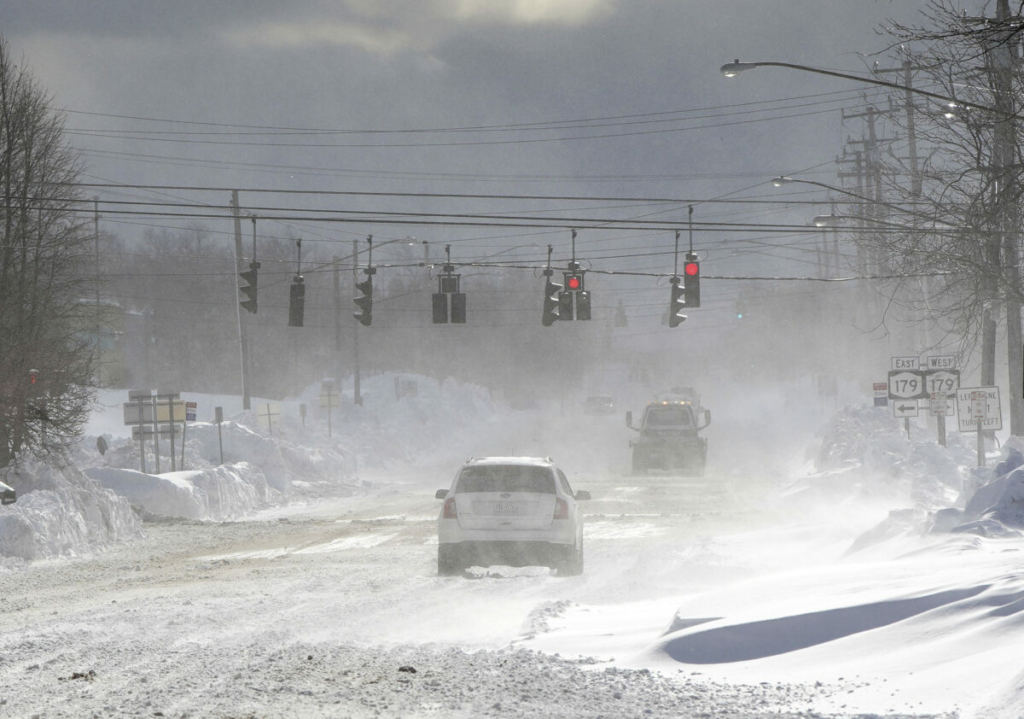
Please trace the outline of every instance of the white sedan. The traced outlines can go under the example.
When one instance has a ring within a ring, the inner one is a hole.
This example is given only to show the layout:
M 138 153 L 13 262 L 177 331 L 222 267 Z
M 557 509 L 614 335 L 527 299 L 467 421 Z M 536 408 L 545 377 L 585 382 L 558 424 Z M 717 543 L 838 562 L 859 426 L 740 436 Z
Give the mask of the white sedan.
M 450 489 L 438 490 L 435 497 L 444 501 L 438 520 L 438 575 L 460 574 L 466 567 L 499 564 L 511 566 L 547 565 L 563 576 L 582 574 L 583 568 L 583 519 L 576 501 L 590 499 L 590 492 L 580 491 L 574 493 L 564 473 L 549 459 L 526 457 L 487 457 L 468 460 L 458 471 Z

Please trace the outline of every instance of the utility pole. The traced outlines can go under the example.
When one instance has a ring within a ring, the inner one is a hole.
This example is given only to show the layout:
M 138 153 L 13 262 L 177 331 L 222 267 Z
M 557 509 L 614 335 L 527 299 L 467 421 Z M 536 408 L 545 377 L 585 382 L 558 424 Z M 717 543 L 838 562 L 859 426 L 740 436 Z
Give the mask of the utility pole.
M 924 68 L 914 66 L 909 59 L 904 59 L 900 68 L 884 69 L 874 69 L 872 74 L 902 73 L 905 90 L 904 95 L 904 108 L 906 116 L 907 137 L 909 156 L 911 188 L 911 193 L 914 198 L 920 198 L 922 193 L 922 182 L 917 153 L 916 141 L 914 92 L 912 82 L 912 71 Z
M 998 184 L 997 208 L 999 232 L 996 241 L 1002 242 L 1002 269 L 1007 287 L 1003 294 L 1007 323 L 1007 337 L 1010 396 L 1010 432 L 1014 435 L 1024 434 L 1024 379 L 1022 373 L 1021 305 L 1017 298 L 1020 285 L 1018 271 L 1018 186 L 1016 161 L 1017 153 L 1015 107 L 1013 90 L 1014 50 L 1011 41 L 1018 26 L 1009 23 L 1021 19 L 1010 16 L 1009 0 L 997 0 L 996 23 L 1004 29 L 993 37 L 994 46 L 988 59 L 995 104 L 998 114 L 994 131 L 993 162 Z
M 98 197 L 94 197 L 94 234 L 95 256 L 95 309 L 96 331 L 96 357 L 97 385 L 103 388 L 102 349 L 102 316 L 100 302 L 100 264 L 99 241 L 99 224 Z
M 239 273 L 245 270 L 244 263 L 238 191 L 233 189 L 231 203 L 234 220 L 235 250 L 235 257 L 236 271 L 235 275 L 236 295 L 236 308 L 239 337 L 241 382 L 242 388 L 243 410 L 251 409 L 250 400 L 249 373 L 249 358 L 247 328 L 247 321 L 243 316 L 241 304 L 242 298 L 239 283 Z
M 868 106 L 864 112 L 856 113 L 843 113 L 843 119 L 867 118 L 867 138 L 859 141 L 849 140 L 848 144 L 863 144 L 863 153 L 858 153 L 857 174 L 859 193 L 874 199 L 874 203 L 867 208 L 869 217 L 873 220 L 881 220 L 884 205 L 879 145 L 881 141 L 877 136 L 875 123 L 878 112 L 874 106 Z M 871 257 L 863 264 L 870 264 L 865 269 L 870 272 L 884 272 L 886 268 L 878 267 L 877 252 Z M 871 222 L 872 228 L 877 228 L 877 222 Z M 866 179 L 865 186 L 859 184 Z M 885 138 L 886 143 L 891 140 Z M 870 227 L 865 231 L 871 231 Z
M 335 255 L 332 259 L 333 294 L 334 316 L 335 321 L 334 326 L 334 349 L 336 353 L 340 353 L 342 344 L 341 341 L 341 322 L 342 304 L 340 284 L 340 267 L 341 259 Z
M 358 321 L 354 313 L 352 313 L 353 361 L 353 374 L 354 378 L 353 393 L 353 404 L 362 406 L 362 400 L 360 390 L 360 366 Z M 353 240 L 353 250 L 352 254 L 353 260 L 353 288 L 358 281 L 358 240 Z

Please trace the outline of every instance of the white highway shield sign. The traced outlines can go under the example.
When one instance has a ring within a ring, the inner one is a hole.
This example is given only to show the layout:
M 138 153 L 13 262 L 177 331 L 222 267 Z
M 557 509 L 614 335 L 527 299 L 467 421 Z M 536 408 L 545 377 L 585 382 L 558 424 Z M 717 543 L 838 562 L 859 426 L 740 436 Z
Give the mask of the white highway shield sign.
M 953 397 L 959 386 L 960 375 L 958 370 L 931 370 L 925 376 L 926 391 L 929 395 L 938 393 Z
M 909 399 L 928 398 L 924 380 L 924 372 L 916 370 L 895 370 L 888 373 L 888 398 L 893 399 Z

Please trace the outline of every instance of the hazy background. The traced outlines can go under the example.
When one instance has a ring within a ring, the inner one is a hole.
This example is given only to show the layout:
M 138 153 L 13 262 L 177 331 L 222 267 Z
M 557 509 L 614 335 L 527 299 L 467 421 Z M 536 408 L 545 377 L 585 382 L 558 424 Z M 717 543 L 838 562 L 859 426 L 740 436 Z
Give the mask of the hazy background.
M 237 188 L 244 213 L 296 215 L 297 210 L 383 212 L 472 213 L 580 218 L 584 228 L 602 220 L 658 220 L 660 229 L 580 229 L 575 255 L 593 270 L 671 273 L 674 225 L 687 245 L 687 206 L 694 206 L 694 246 L 702 260 L 702 306 L 675 330 L 662 324 L 670 293 L 665 278 L 590 273 L 594 320 L 540 326 L 542 278 L 533 270 L 461 268 L 470 314 L 465 327 L 433 326 L 427 296 L 436 283 L 422 267 L 383 267 L 378 274 L 373 327 L 359 329 L 363 373 L 394 369 L 479 381 L 526 403 L 535 395 L 647 392 L 676 384 L 706 386 L 813 382 L 827 399 L 870 392 L 870 381 L 883 381 L 890 354 L 917 353 L 921 341 L 857 292 L 855 284 L 756 279 L 850 276 L 852 248 L 828 255 L 838 236 L 760 228 L 711 227 L 706 222 L 804 226 L 828 209 L 828 193 L 810 187 L 775 189 L 767 180 L 784 173 L 835 185 L 845 140 L 864 137 L 864 120 L 843 118 L 885 98 L 867 85 L 771 67 L 726 80 L 718 68 L 732 59 L 791 62 L 862 75 L 874 62 L 891 67 L 881 29 L 889 18 L 912 23 L 927 2 L 868 0 L 481 0 L 123 3 L 38 0 L 0 3 L 4 37 L 66 114 L 69 139 L 85 153 L 87 182 L 175 186 L 182 189 L 86 188 L 98 198 L 108 298 L 127 308 L 125 385 L 203 384 L 206 392 L 238 387 L 232 223 L 229 219 L 128 216 L 119 211 L 146 209 L 113 202 L 201 202 L 219 217 Z M 324 376 L 348 377 L 352 370 L 351 241 L 397 242 L 374 253 L 376 264 L 440 261 L 449 242 L 455 263 L 489 258 L 538 265 L 552 244 L 556 267 L 570 260 L 570 230 L 258 220 L 261 272 L 260 313 L 251 319 L 256 339 L 254 393 L 283 397 Z M 389 197 L 255 193 L 255 189 L 636 198 L 631 200 Z M 306 327 L 287 328 L 287 295 L 297 238 L 302 238 L 307 287 Z M 341 322 L 337 324 L 329 260 L 340 256 Z M 704 203 L 712 199 L 793 200 L 793 204 Z M 250 254 L 252 227 L 243 221 L 245 253 Z M 620 302 L 629 325 L 614 326 Z

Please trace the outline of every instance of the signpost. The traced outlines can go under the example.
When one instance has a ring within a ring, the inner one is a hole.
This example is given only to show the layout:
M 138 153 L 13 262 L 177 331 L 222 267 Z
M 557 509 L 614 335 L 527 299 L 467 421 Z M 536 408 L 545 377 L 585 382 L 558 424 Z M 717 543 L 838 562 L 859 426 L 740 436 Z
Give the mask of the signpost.
M 154 440 L 157 444 L 156 459 L 158 473 L 160 472 L 159 461 L 159 435 L 164 433 L 159 430 L 158 422 L 169 422 L 170 431 L 166 432 L 170 439 L 170 456 L 172 464 L 172 471 L 176 471 L 174 440 L 176 422 L 185 420 L 185 410 L 184 403 L 180 401 L 180 392 L 167 390 L 158 390 L 153 397 L 154 417 L 154 427 L 158 430 L 154 436 Z
M 936 417 L 937 424 L 938 440 L 940 446 L 946 446 L 946 438 L 945 417 L 954 415 L 951 399 L 955 399 L 955 394 L 960 384 L 960 373 L 956 366 L 956 358 L 951 355 L 939 355 L 927 357 L 929 369 L 925 377 L 926 388 L 930 396 L 931 408 L 931 414 Z
M 320 407 L 327 410 L 328 426 L 328 436 L 332 437 L 332 410 L 339 407 L 340 398 L 332 381 L 323 381 L 322 388 L 319 397 Z
M 959 430 L 963 432 L 976 431 L 977 437 L 978 467 L 985 466 L 985 460 L 983 440 L 983 432 L 987 430 L 997 431 L 1002 429 L 1001 410 L 999 388 L 994 385 L 985 387 L 961 388 L 956 391 Z
M 888 374 L 888 398 L 894 400 L 893 405 L 894 417 L 904 419 L 905 432 L 910 436 L 910 417 L 918 417 L 917 399 L 928 397 L 925 391 L 924 371 L 918 370 L 918 357 L 892 357 L 892 369 Z
M 220 464 L 224 465 L 223 451 L 222 430 L 221 426 L 223 421 L 223 408 L 219 406 L 214 407 L 215 413 L 215 419 L 218 429 L 218 436 L 220 460 Z
M 187 422 L 192 421 L 196 421 L 197 413 L 197 402 L 184 402 L 184 408 L 185 414 L 182 429 L 181 463 L 181 467 L 184 471 L 185 467 L 184 457 L 185 455 L 185 438 L 187 427 Z
M 274 402 L 269 402 L 257 408 L 257 417 L 258 425 L 268 431 L 272 435 L 274 420 L 280 418 L 280 411 L 279 404 Z
M 874 407 L 884 407 L 888 405 L 888 384 L 883 382 L 879 383 L 873 383 L 874 403 Z
M 151 390 L 129 390 L 128 395 L 129 401 L 123 404 L 124 422 L 125 426 L 133 426 L 133 439 L 138 438 L 140 443 L 141 472 L 146 473 L 145 433 L 140 432 L 136 435 L 136 429 L 140 429 L 142 425 L 152 422 Z
M 917 400 L 929 400 L 929 413 L 936 417 L 939 445 L 946 446 L 945 417 L 954 415 L 950 402 L 960 385 L 960 374 L 956 366 L 956 357 L 952 355 L 935 355 L 926 357 L 926 368 L 922 368 L 917 357 L 892 357 L 887 387 L 889 400 L 893 400 L 894 416 L 903 418 L 908 436 L 910 432 L 909 418 L 919 415 Z M 879 404 L 876 390 L 875 405 Z

